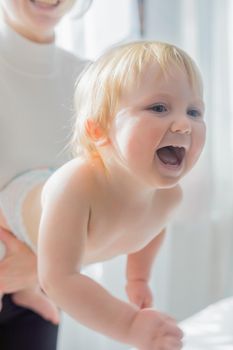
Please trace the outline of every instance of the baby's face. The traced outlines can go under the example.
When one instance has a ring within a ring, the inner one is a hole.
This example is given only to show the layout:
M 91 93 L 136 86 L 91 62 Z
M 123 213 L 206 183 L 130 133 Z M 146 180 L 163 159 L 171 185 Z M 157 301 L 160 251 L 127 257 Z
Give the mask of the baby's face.
M 205 124 L 203 119 L 204 107 L 201 94 L 200 89 L 191 87 L 190 83 L 187 76 L 183 71 L 173 65 L 167 75 L 163 75 L 161 69 L 158 64 L 154 63 L 147 67 L 142 74 L 141 80 L 139 85 L 125 91 L 122 98 L 110 131 L 110 138 L 115 156 L 133 174 L 148 184 L 161 188 L 171 187 L 177 184 L 180 179 L 193 167 L 200 155 L 204 145 L 205 139 Z

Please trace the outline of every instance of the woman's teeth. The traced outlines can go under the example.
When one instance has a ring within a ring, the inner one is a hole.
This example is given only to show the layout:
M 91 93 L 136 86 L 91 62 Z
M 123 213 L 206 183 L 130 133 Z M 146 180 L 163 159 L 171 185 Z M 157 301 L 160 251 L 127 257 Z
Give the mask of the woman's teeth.
M 59 3 L 59 0 L 30 0 L 33 2 L 38 4 L 51 5 L 55 6 L 56 5 Z

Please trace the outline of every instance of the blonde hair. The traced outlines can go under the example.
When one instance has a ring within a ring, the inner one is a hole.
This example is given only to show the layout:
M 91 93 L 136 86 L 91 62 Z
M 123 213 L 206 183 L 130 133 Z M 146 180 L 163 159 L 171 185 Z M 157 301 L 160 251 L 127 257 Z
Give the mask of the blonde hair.
M 116 47 L 109 50 L 96 61 L 89 65 L 77 81 L 74 98 L 76 117 L 71 144 L 74 155 L 83 154 L 93 155 L 98 153 L 93 139 L 87 129 L 87 120 L 93 120 L 107 136 L 109 127 L 116 111 L 118 102 L 125 89 L 130 87 L 138 83 L 143 69 L 149 64 L 156 62 L 159 64 L 164 74 L 169 73 L 169 67 L 174 64 L 187 74 L 189 80 L 192 87 L 198 87 L 202 94 L 202 83 L 200 74 L 196 65 L 189 55 L 182 50 L 173 45 L 160 42 L 140 41 Z

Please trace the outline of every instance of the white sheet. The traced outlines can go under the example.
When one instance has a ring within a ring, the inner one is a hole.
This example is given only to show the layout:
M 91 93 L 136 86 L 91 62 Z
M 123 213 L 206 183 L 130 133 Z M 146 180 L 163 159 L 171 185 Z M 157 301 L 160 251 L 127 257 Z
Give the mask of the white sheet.
M 200 312 L 187 319 L 180 323 L 180 326 L 185 333 L 183 350 L 233 350 L 233 297 L 231 298 L 222 300 L 206 308 Z M 109 346 L 109 344 L 104 337 L 94 333 L 77 324 L 70 320 L 67 324 L 66 332 L 60 332 L 59 347 L 57 347 L 61 350 L 92 349 L 115 349 L 126 348 L 117 344 L 113 346 Z
M 180 323 L 180 326 L 185 333 L 183 350 L 233 350 L 233 298 L 229 298 L 220 301 L 216 303 L 209 306 L 200 312 L 187 319 Z M 135 348 L 130 350 L 136 350 Z
M 180 323 L 180 325 L 185 334 L 183 350 L 233 350 L 233 298 L 229 298 L 220 301 L 215 304 L 211 305 L 202 311 L 186 320 Z

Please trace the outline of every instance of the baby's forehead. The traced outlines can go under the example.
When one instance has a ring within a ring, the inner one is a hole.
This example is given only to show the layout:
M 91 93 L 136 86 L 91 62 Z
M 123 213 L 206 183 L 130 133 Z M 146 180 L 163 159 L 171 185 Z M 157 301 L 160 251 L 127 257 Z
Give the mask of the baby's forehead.
M 142 83 L 146 82 L 150 79 L 153 79 L 158 81 L 163 80 L 165 81 L 177 79 L 183 79 L 184 77 L 189 78 L 189 74 L 185 68 L 185 67 L 179 65 L 174 62 L 170 62 L 165 65 L 160 64 L 159 62 L 154 60 L 154 61 L 149 62 L 143 66 L 142 67 L 137 76 L 136 79 L 138 83 Z
M 164 65 L 161 65 L 157 60 L 152 60 L 141 67 L 140 71 L 138 70 L 134 76 L 134 78 L 129 80 L 130 83 L 128 85 L 129 89 L 138 89 L 144 86 L 149 85 L 154 85 L 161 86 L 166 85 L 172 82 L 173 83 L 185 82 L 195 91 L 202 96 L 202 83 L 200 77 L 193 71 L 188 71 L 186 67 L 182 65 L 180 65 L 175 62 L 168 62 Z
M 158 85 L 172 81 L 177 80 L 185 80 L 183 79 L 189 80 L 188 73 L 183 69 L 174 64 L 167 65 L 166 67 L 161 66 L 157 61 L 151 61 L 146 64 L 139 69 L 130 71 L 127 73 L 128 77 L 127 76 L 124 83 L 122 86 L 122 91 L 130 91 L 139 89 L 143 86 L 153 84 Z
M 184 68 L 174 64 L 167 65 L 166 67 L 162 67 L 158 62 L 152 62 L 142 67 L 141 72 L 137 72 L 133 77 L 131 75 L 128 84 L 127 82 L 121 91 L 121 95 L 119 101 L 120 103 L 133 103 L 148 100 L 153 100 L 156 96 L 162 98 L 168 97 L 173 98 L 181 96 L 188 96 L 194 100 L 202 100 L 202 89 L 197 80 L 196 81 L 192 80 L 188 73 Z

